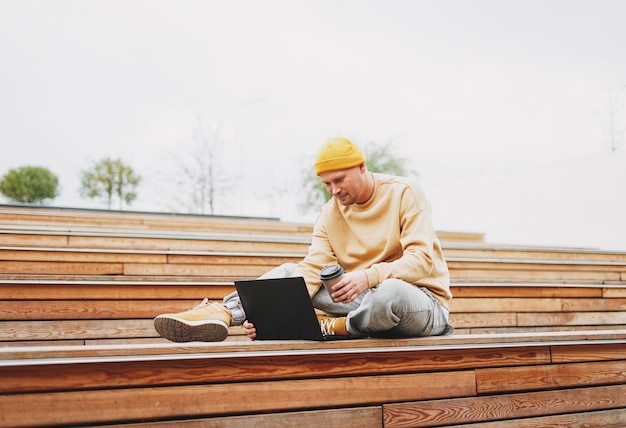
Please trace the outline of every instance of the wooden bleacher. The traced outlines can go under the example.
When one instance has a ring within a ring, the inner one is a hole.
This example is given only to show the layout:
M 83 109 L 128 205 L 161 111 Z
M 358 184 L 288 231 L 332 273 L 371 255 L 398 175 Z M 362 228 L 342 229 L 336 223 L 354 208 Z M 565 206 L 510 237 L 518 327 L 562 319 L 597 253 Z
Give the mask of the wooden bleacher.
M 205 297 L 217 300 L 232 290 L 235 278 L 254 277 L 285 261 L 297 261 L 306 253 L 311 225 L 287 224 L 279 220 L 0 206 L 0 426 L 135 426 L 232 427 L 252 424 L 260 426 L 375 426 L 379 427 L 436 426 L 525 427 L 575 426 L 626 427 L 626 253 L 589 249 L 504 246 L 485 243 L 482 234 L 440 232 L 453 282 L 451 321 L 457 331 L 450 337 L 393 340 L 367 339 L 329 343 L 298 341 L 251 342 L 235 327 L 227 342 L 174 344 L 157 337 L 151 321 L 159 313 L 186 310 Z
M 626 331 L 616 332 L 594 332 L 458 336 L 396 340 L 361 339 L 345 343 L 269 342 L 237 342 L 79 347 L 15 348 L 0 353 L 0 423 L 10 427 L 113 425 L 152 427 L 318 426 L 405 427 L 459 426 L 463 424 L 492 427 L 536 427 L 563 426 L 622 427 L 626 417 L 625 347 Z

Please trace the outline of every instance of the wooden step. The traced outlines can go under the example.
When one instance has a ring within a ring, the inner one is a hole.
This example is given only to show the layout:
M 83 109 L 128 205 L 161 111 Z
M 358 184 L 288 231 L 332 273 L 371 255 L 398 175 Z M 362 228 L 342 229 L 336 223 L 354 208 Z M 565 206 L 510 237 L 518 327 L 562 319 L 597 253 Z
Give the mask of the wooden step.
M 159 424 L 185 420 L 214 422 L 237 416 L 267 424 L 290 420 L 288 415 L 303 412 L 314 418 L 321 411 L 335 410 L 343 414 L 374 407 L 383 418 L 381 426 L 454 426 L 460 423 L 483 423 L 542 420 L 548 416 L 563 421 L 566 415 L 593 414 L 606 420 L 616 420 L 612 410 L 626 410 L 626 379 L 624 374 L 626 331 L 601 332 L 472 336 L 389 340 L 362 339 L 350 341 L 320 343 L 303 341 L 240 342 L 204 344 L 163 344 L 128 346 L 48 347 L 0 350 L 0 422 L 5 426 L 93 425 L 138 423 Z M 361 417 L 373 424 L 381 422 L 366 411 Z M 321 424 L 319 418 L 304 425 Z M 126 401 L 133 406 L 119 406 Z
M 58 226 L 110 228 L 122 228 L 138 230 L 167 231 L 180 231 L 238 233 L 243 230 L 249 233 L 264 234 L 300 235 L 310 237 L 313 228 L 311 223 L 284 222 L 276 218 L 201 215 L 188 214 L 122 211 L 40 207 L 21 207 L 6 205 L 0 205 L 0 224 L 24 228 L 28 226 Z M 484 238 L 484 234 L 478 233 L 447 231 L 437 232 L 442 240 L 457 242 L 481 242 Z

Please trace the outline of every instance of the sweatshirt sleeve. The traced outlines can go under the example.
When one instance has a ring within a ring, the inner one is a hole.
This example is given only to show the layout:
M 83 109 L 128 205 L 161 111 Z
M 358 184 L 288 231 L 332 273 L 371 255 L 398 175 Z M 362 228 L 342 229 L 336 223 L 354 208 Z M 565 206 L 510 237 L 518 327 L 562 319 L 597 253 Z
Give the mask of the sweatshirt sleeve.
M 419 283 L 422 279 L 433 276 L 435 265 L 433 258 L 433 253 L 435 233 L 432 221 L 430 207 L 421 189 L 416 185 L 407 185 L 402 193 L 398 212 L 400 229 L 399 236 L 402 249 L 402 255 L 393 261 L 376 263 L 365 270 L 371 287 L 375 286 L 384 280 L 390 278 L 398 278 L 410 283 Z

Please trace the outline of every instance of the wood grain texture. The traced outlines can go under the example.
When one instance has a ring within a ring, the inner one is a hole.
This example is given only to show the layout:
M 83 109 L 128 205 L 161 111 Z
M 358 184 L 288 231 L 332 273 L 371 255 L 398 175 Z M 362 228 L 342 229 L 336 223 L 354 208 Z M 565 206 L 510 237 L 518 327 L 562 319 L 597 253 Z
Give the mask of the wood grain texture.
M 581 270 L 550 270 L 544 269 L 538 270 L 490 269 L 481 269 L 477 267 L 470 269 L 466 269 L 459 267 L 450 266 L 450 273 L 451 277 L 460 282 L 481 281 L 504 282 L 510 281 L 544 283 L 578 283 L 582 281 L 598 282 L 599 281 L 623 281 L 620 271 L 615 270 L 611 271 Z
M 388 404 L 383 406 L 384 426 L 390 428 L 453 426 L 460 424 L 464 426 L 497 426 L 508 427 L 511 420 L 548 415 L 559 415 L 552 420 L 558 423 L 575 420 L 570 417 L 561 418 L 562 414 L 593 411 L 618 408 L 626 408 L 626 384 L 602 387 L 569 389 L 553 391 L 543 391 L 491 396 L 441 400 L 413 403 Z M 530 418 L 518 421 L 517 427 L 538 426 L 546 427 L 551 425 L 530 425 Z M 598 427 L 603 426 L 600 419 L 594 417 Z M 495 420 L 502 421 L 491 425 L 483 425 Z M 546 419 L 537 419 L 546 423 Z M 554 425 L 562 427 L 571 425 Z
M 608 288 L 603 289 L 603 297 L 608 298 L 626 298 L 626 288 L 625 284 L 616 284 L 617 286 L 618 287 Z M 625 282 L 626 282 L 626 277 L 622 276 L 621 280 Z
M 107 263 L 56 262 L 7 261 L 0 261 L 0 274 L 9 274 L 13 273 L 22 274 L 49 274 L 53 275 L 57 274 L 75 275 L 120 275 L 124 273 L 124 264 L 115 262 Z
M 626 343 L 608 343 L 606 344 L 596 344 L 591 350 L 587 347 L 583 345 L 567 345 L 555 347 L 551 350 L 551 357 L 553 362 L 558 363 L 589 361 L 622 360 L 626 358 Z
M 571 312 L 549 313 L 517 313 L 517 321 L 519 326 L 536 326 L 549 325 L 556 326 L 577 325 L 581 326 L 590 325 L 602 325 L 606 326 L 615 325 L 626 324 L 626 311 L 620 311 L 618 312 Z
M 616 361 L 592 362 L 516 367 L 476 369 L 477 391 L 481 394 L 508 392 L 536 389 L 557 389 L 576 386 L 584 386 L 618 384 L 626 384 L 626 359 Z M 592 353 L 593 348 L 589 347 L 587 352 Z
M 126 351 L 127 358 L 120 358 L 74 364 L 68 359 L 47 360 L 43 365 L 34 360 L 27 365 L 0 364 L 0 374 L 3 380 L 0 391 L 4 393 L 54 391 L 122 387 L 192 384 L 314 378 L 318 379 L 340 376 L 344 377 L 404 373 L 419 373 L 432 371 L 474 369 L 481 367 L 514 366 L 545 363 L 549 360 L 549 351 L 547 347 L 536 348 L 480 349 L 413 351 L 373 352 L 361 351 L 324 353 L 316 352 L 291 355 L 259 354 L 205 358 L 192 355 L 176 361 L 160 356 L 168 348 L 164 348 L 152 358 L 137 358 L 141 352 Z M 82 357 L 74 360 L 76 362 L 88 360 L 88 353 L 82 352 Z M 52 354 L 44 350 L 39 352 L 42 359 Z M 33 356 L 36 351 L 28 351 Z M 92 357 L 98 355 L 94 350 Z
M 289 224 L 276 219 L 223 217 L 0 206 L 0 426 L 98 426 L 157 427 L 314 426 L 478 426 L 482 427 L 625 426 L 626 400 L 626 253 L 588 249 L 497 245 L 484 242 L 484 234 L 440 233 L 450 270 L 454 297 L 450 319 L 458 331 L 449 337 L 366 339 L 336 342 L 290 341 L 249 341 L 241 327 L 231 327 L 227 342 L 175 344 L 157 336 L 151 320 L 160 313 L 185 311 L 206 297 L 216 301 L 234 290 L 233 280 L 257 277 L 278 264 L 299 261 L 307 252 L 313 225 Z
M 626 411 L 623 409 L 615 409 L 615 410 L 574 413 L 550 416 L 505 420 L 507 421 L 487 422 L 476 424 L 451 425 L 447 428 L 466 428 L 470 427 L 475 428 L 479 427 L 483 428 L 623 428 L 626 424 Z
M 286 412 L 240 416 L 212 417 L 209 418 L 171 421 L 157 421 L 124 425 L 128 428 L 239 428 L 244 427 L 267 428 L 321 428 L 345 428 L 349 427 L 368 428 L 382 428 L 382 406 L 371 406 L 369 407 L 295 412 Z M 97 425 L 101 428 L 105 428 L 108 426 Z
M 140 318 L 151 319 L 160 314 L 181 312 L 192 308 L 198 304 L 201 300 L 152 300 L 30 300 L 0 301 L 0 320 L 27 320 L 31 321 L 40 320 L 67 320 L 128 319 Z
M 0 341 L 49 340 L 47 341 L 82 339 L 110 337 L 122 338 L 127 337 L 159 337 L 154 328 L 152 319 L 127 320 L 65 320 L 43 321 L 0 321 Z
M 553 283 L 540 286 L 531 284 L 519 283 L 514 282 L 505 284 L 461 283 L 461 284 L 452 282 L 451 289 L 455 298 L 556 298 L 563 297 L 580 298 L 603 297 L 602 284 L 596 284 L 590 283 L 575 287 L 571 287 L 566 284 Z
M 112 299 L 127 300 L 142 299 L 185 300 L 202 299 L 206 297 L 213 300 L 219 300 L 236 289 L 231 281 L 217 282 L 195 277 L 195 281 L 165 281 L 157 279 L 151 281 L 146 278 L 140 278 L 124 281 L 120 280 L 116 281 L 105 280 L 95 281 L 82 281 L 57 279 L 52 282 L 44 282 L 47 280 L 18 280 L 0 284 L 0 306 L 3 301 L 18 300 L 22 301 L 31 300 L 107 300 Z
M 30 249 L 23 247 L 18 248 L 12 247 L 0 247 L 0 260 L 9 261 L 41 261 L 95 263 L 122 263 L 126 262 L 147 263 L 167 263 L 167 253 L 153 253 L 134 251 L 105 251 L 101 250 L 95 251 L 63 250 L 51 248 L 39 249 Z
M 248 383 L 239 383 L 103 390 L 73 391 L 61 393 L 41 393 L 8 395 L 0 397 L 0 422 L 3 426 L 24 427 L 47 425 L 60 425 L 152 420 L 163 418 L 195 417 L 209 415 L 280 411 L 324 408 L 365 406 L 381 401 L 388 402 L 435 399 L 447 396 L 464 396 L 475 394 L 475 381 L 472 371 L 434 373 L 297 380 L 285 380 L 274 382 L 256 382 L 253 388 Z M 48 410 L 44 413 L 31 411 L 37 407 Z
M 450 311 L 454 313 L 469 312 L 485 312 L 489 313 L 508 312 L 557 312 L 562 310 L 562 303 L 561 299 L 555 298 L 507 298 L 509 297 L 495 298 L 484 297 L 482 298 L 469 298 L 455 297 L 450 303 Z

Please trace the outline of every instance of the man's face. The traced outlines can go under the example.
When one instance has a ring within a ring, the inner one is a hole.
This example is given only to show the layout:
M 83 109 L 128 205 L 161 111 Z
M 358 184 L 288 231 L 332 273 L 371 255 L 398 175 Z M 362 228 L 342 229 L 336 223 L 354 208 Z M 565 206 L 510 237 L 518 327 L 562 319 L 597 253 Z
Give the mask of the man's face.
M 364 176 L 365 167 L 361 165 L 346 169 L 325 172 L 321 173 L 319 177 L 329 193 L 339 201 L 342 205 L 347 206 L 356 203 L 363 203 L 362 198 L 363 200 Z

